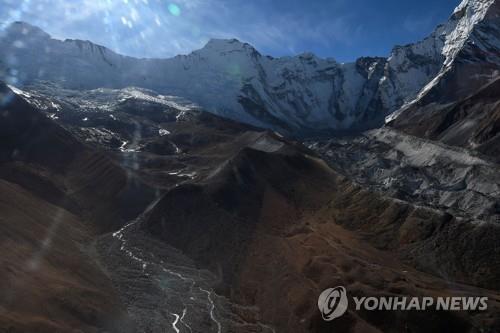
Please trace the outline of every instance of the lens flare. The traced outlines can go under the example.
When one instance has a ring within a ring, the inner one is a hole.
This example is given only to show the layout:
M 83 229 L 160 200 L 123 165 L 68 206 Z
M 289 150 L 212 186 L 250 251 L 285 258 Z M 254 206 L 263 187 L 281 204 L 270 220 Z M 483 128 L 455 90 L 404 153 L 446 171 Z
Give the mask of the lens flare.
M 179 16 L 181 15 L 181 11 L 180 7 L 173 3 L 172 3 L 168 5 L 168 9 L 170 13 L 174 16 Z

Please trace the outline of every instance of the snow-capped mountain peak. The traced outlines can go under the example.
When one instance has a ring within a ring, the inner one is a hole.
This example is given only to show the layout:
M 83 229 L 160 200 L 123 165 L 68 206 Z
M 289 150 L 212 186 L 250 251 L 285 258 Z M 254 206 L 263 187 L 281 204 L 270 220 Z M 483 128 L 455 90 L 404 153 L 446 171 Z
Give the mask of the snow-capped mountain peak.
M 237 39 L 218 39 L 212 38 L 207 43 L 200 51 L 207 51 L 207 50 L 224 53 L 222 52 L 245 51 L 256 51 L 250 44 L 241 42 Z
M 39 28 L 28 23 L 19 21 L 16 21 L 9 25 L 6 30 L 6 35 L 15 36 L 26 36 L 30 35 L 35 36 L 39 38 L 50 38 L 50 35 Z
M 448 76 L 455 76 L 455 80 L 463 81 L 455 86 L 453 92 L 443 92 L 439 94 L 443 100 L 450 100 L 457 96 L 465 96 L 471 93 L 476 89 L 495 79 L 496 68 L 500 65 L 500 20 L 500 3 L 495 0 L 463 0 L 456 8 L 448 21 L 437 27 L 433 34 L 422 42 L 426 44 L 426 52 L 438 54 L 443 57 L 441 69 L 424 85 L 415 98 L 408 101 L 398 110 L 386 118 L 386 122 L 392 121 L 401 115 L 406 110 L 417 103 L 422 102 L 426 96 L 431 96 L 429 93 L 438 87 L 441 82 Z M 468 77 L 471 71 L 461 70 L 464 65 L 454 66 L 457 62 L 461 64 L 469 63 L 474 66 L 476 72 L 474 77 Z
M 322 59 L 310 53 L 278 58 L 263 56 L 252 46 L 235 39 L 212 39 L 202 48 L 189 54 L 168 59 L 138 59 L 119 55 L 106 48 L 87 41 L 71 40 L 59 41 L 26 24 L 17 23 L 10 27 L 0 39 L 0 79 L 19 87 L 37 80 L 53 81 L 72 89 L 119 88 L 134 86 L 154 90 L 161 94 L 180 96 L 193 101 L 210 112 L 243 122 L 296 134 L 318 133 L 322 131 L 364 129 L 382 125 L 386 116 L 419 100 L 438 84 L 458 59 L 462 62 L 480 62 L 485 58 L 495 65 L 500 44 L 497 40 L 499 6 L 495 0 L 465 0 L 456 9 L 448 22 L 439 26 L 429 37 L 410 45 L 395 47 L 388 58 L 362 58 L 352 63 L 338 63 L 332 59 Z
M 457 54 L 467 41 L 475 26 L 485 18 L 490 8 L 495 2 L 495 0 L 463 0 L 461 4 L 456 8 L 449 22 L 441 28 L 446 36 L 445 40 L 446 40 L 442 50 L 442 53 L 446 58 L 444 65 L 449 66 Z

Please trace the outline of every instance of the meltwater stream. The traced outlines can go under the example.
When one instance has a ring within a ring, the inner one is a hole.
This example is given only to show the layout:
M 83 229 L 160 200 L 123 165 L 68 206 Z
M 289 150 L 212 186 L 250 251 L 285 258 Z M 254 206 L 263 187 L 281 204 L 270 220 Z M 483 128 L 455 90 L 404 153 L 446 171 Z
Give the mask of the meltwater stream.
M 216 333 L 231 332 L 274 332 L 273 328 L 260 322 L 258 308 L 244 307 L 231 303 L 224 297 L 217 295 L 213 290 L 219 279 L 209 271 L 198 269 L 193 261 L 177 250 L 149 236 L 139 228 L 140 221 L 156 203 L 152 203 L 142 216 L 128 224 L 113 234 L 101 237 L 95 244 L 99 260 L 109 275 L 123 302 L 127 307 L 129 315 L 136 325 L 136 332 Z M 248 318 L 257 318 L 249 323 Z

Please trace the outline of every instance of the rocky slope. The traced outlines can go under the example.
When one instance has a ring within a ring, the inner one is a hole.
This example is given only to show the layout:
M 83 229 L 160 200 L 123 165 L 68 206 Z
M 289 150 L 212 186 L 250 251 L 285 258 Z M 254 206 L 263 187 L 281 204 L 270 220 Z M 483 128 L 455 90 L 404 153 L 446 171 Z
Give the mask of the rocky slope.
M 92 229 L 82 219 L 63 208 L 52 204 L 45 200 L 43 196 L 37 196 L 18 185 L 5 181 L 0 175 L 0 248 L 2 252 L 0 263 L 0 276 L 3 282 L 3 286 L 0 292 L 0 330 L 6 332 L 66 332 L 78 329 L 85 332 L 134 332 L 133 322 L 129 320 L 125 307 L 121 302 L 109 279 L 82 249 L 85 243 L 89 241 L 93 234 Z
M 37 28 L 21 23 L 13 24 L 1 38 L 0 77 L 19 87 L 0 85 L 0 246 L 3 252 L 0 273 L 10 286 L 0 293 L 0 330 L 55 332 L 79 329 L 85 332 L 311 332 L 444 332 L 495 332 L 500 330 L 500 254 L 499 249 L 500 185 L 498 160 L 498 81 L 494 81 L 497 59 L 498 4 L 491 0 L 465 0 L 448 21 L 422 42 L 395 48 L 389 58 L 363 58 L 352 64 L 341 64 L 309 54 L 278 59 L 262 56 L 252 47 L 234 40 L 212 40 L 200 51 L 166 60 L 142 60 L 124 57 L 89 42 L 55 40 Z M 348 310 L 347 314 L 331 323 L 323 322 L 315 304 L 323 288 L 345 285 L 351 295 L 434 296 L 488 296 L 488 311 L 396 311 L 372 312 Z M 351 136 L 305 141 L 307 148 L 278 134 L 228 119 L 300 134 L 324 134 L 323 129 L 350 130 L 381 125 L 386 115 L 403 106 L 390 120 L 398 130 L 382 128 Z M 477 72 L 466 85 L 459 79 Z M 407 134 L 413 134 L 443 142 L 434 142 Z
M 363 136 L 308 143 L 317 153 L 271 132 L 266 132 L 203 112 L 188 101 L 139 88 L 82 90 L 73 90 L 45 82 L 37 82 L 3 100 L 15 99 L 26 109 L 39 110 L 32 131 L 59 125 L 49 132 L 63 137 L 64 146 L 76 147 L 76 156 L 88 156 L 80 151 L 98 151 L 118 169 L 100 177 L 93 193 L 101 191 L 98 186 L 114 179 L 114 174 L 124 171 L 132 183 L 147 184 L 157 190 L 147 208 L 124 224 L 109 224 L 113 232 L 95 235 L 85 245 L 92 261 L 103 267 L 121 304 L 139 332 L 160 330 L 174 332 L 327 332 L 333 329 L 347 332 L 386 331 L 444 331 L 472 332 L 498 329 L 498 263 L 500 256 L 496 242 L 498 235 L 498 166 L 464 150 L 416 138 L 387 129 L 372 131 Z M 317 310 L 317 296 L 324 288 L 344 284 L 353 295 L 471 295 L 489 296 L 489 309 L 485 312 L 385 312 L 376 314 L 351 310 L 335 323 L 325 323 Z M 21 125 L 4 144 L 24 148 L 23 142 L 48 142 L 31 134 L 25 136 Z M 50 170 L 51 152 L 42 149 L 49 146 L 58 151 L 60 143 L 48 140 L 52 144 L 38 147 Z M 132 207 L 144 197 L 139 191 L 125 197 Z M 22 186 L 39 183 L 17 178 L 9 178 Z M 27 153 L 13 155 L 10 147 L 8 158 L 33 156 Z M 51 193 L 45 184 L 37 193 Z M 40 165 L 44 159 L 29 157 Z M 10 170 L 19 171 L 18 167 L 10 163 Z M 57 180 L 51 173 L 46 179 Z M 323 155 L 329 166 L 318 157 Z
M 252 128 L 194 110 L 179 100 L 138 89 L 112 90 L 104 89 L 86 92 L 70 91 L 47 85 L 39 91 L 12 91 L 2 84 L 0 163 L 0 227 L 3 235 L 0 244 L 6 252 L 0 268 L 1 273 L 12 288 L 1 293 L 0 329 L 18 332 L 37 330 L 41 332 L 65 332 L 72 329 L 79 329 L 84 332 L 131 332 L 168 331 L 221 332 L 222 325 L 240 332 L 273 331 L 260 321 L 258 308 L 241 308 L 213 291 L 219 280 L 212 272 L 198 269 L 193 261 L 175 249 L 134 228 L 134 223 L 147 213 L 147 208 L 163 191 L 205 173 L 224 158 L 214 146 Z M 122 143 L 121 139 L 131 139 L 130 144 Z
M 134 331 L 133 326 L 117 294 L 111 287 L 111 282 L 85 251 L 85 245 L 99 231 L 112 229 L 121 223 L 120 218 L 129 213 L 142 209 L 139 201 L 134 205 L 120 194 L 127 192 L 125 173 L 108 158 L 82 145 L 67 132 L 0 83 L 0 226 L 1 230 L 0 245 L 3 253 L 0 273 L 5 284 L 0 297 L 0 329 L 10 332 L 65 332 L 75 329 L 91 332 L 103 331 L 118 332 Z M 128 205 L 132 206 L 132 210 L 124 209 Z
M 438 331 L 445 328 L 466 332 L 476 329 L 497 327 L 498 323 L 480 315 L 443 313 L 426 313 L 426 325 L 417 324 L 423 315 L 416 313 L 378 313 L 376 318 L 368 313 L 353 312 L 334 323 L 322 322 L 316 308 L 316 296 L 329 285 L 344 285 L 351 291 L 362 294 L 376 289 L 380 294 L 407 293 L 412 295 L 432 293 L 430 285 L 439 285 L 444 294 L 469 289 L 454 283 L 460 281 L 497 290 L 497 264 L 500 255 L 493 244 L 500 231 L 496 223 L 477 223 L 435 209 L 389 198 L 361 188 L 327 167 L 324 163 L 303 149 L 271 135 L 263 134 L 257 141 L 253 140 L 205 177 L 179 186 L 168 191 L 152 209 L 150 215 L 140 224 L 143 230 L 181 250 L 190 257 L 219 275 L 221 291 L 233 300 L 248 306 L 257 305 L 261 310 L 263 320 L 274 324 L 278 332 L 319 332 L 340 328 L 344 331 L 363 332 L 368 330 L 397 331 L 409 328 L 413 331 Z M 466 292 L 490 293 L 496 301 L 496 293 L 473 288 Z M 455 327 L 450 322 L 462 323 Z
M 310 141 L 305 144 L 317 152 L 335 169 L 364 186 L 391 197 L 429 207 L 471 220 L 478 220 L 496 223 L 500 222 L 500 170 L 498 164 L 485 159 L 470 151 L 415 137 L 387 128 L 369 131 L 360 136 L 337 138 L 320 141 Z
M 498 67 L 500 63 L 499 53 L 500 37 L 500 2 L 493 0 L 465 0 L 455 10 L 450 21 L 437 29 L 446 37 L 442 46 L 442 53 L 445 58 L 443 65 L 437 76 L 422 89 L 418 96 L 409 106 L 413 105 L 420 106 L 435 103 L 445 104 L 449 102 L 454 102 L 474 93 L 487 84 L 498 78 Z M 398 114 L 407 109 L 403 107 Z
M 487 1 L 471 1 L 465 2 L 455 10 L 453 17 L 458 21 L 457 30 L 444 48 L 447 54 L 445 63 L 436 78 L 425 87 L 416 99 L 388 118 L 389 125 L 411 134 L 444 142 L 450 144 L 478 150 L 498 160 L 498 97 L 500 58 L 498 47 L 500 43 L 500 2 L 489 0 Z
M 500 155 L 499 145 L 500 139 L 500 109 L 499 105 L 500 87 L 500 80 L 498 79 L 483 87 L 468 97 L 451 103 L 433 103 L 423 106 L 412 106 L 394 121 L 390 123 L 390 126 L 414 135 L 434 140 L 438 140 L 448 144 L 476 150 L 499 162 Z
M 293 57 L 273 58 L 262 55 L 250 45 L 234 40 L 211 40 L 205 47 L 190 54 L 168 59 L 136 59 L 119 55 L 105 48 L 86 41 L 71 40 L 61 41 L 53 39 L 41 30 L 24 23 L 15 23 L 8 28 L 0 39 L 2 52 L 0 62 L 0 79 L 21 86 L 39 79 L 57 82 L 68 88 L 119 88 L 134 86 L 151 89 L 163 94 L 181 96 L 196 102 L 210 112 L 243 122 L 295 134 L 317 134 L 327 130 L 345 130 L 364 129 L 381 125 L 384 117 L 442 86 L 452 92 L 463 93 L 463 89 L 446 88 L 451 86 L 443 83 L 451 74 L 458 78 L 477 72 L 476 86 L 495 73 L 491 72 L 498 65 L 497 4 L 492 0 L 464 0 L 446 23 L 438 27 L 428 38 L 414 44 L 396 47 L 388 58 L 361 58 L 353 63 L 341 64 L 332 59 L 321 59 L 311 54 L 304 54 Z M 447 96 L 441 90 L 438 95 Z
M 140 213 L 153 197 L 155 191 L 131 179 L 129 174 L 107 156 L 98 151 L 89 149 L 67 131 L 46 117 L 42 113 L 2 84 L 1 88 L 2 98 L 0 131 L 2 139 L 0 145 L 0 158 L 2 175 L 8 180 L 18 183 L 57 205 L 65 204 L 86 215 L 87 218 L 95 222 L 95 228 L 104 231 L 112 229 Z M 142 200 L 131 199 L 135 196 L 142 197 Z

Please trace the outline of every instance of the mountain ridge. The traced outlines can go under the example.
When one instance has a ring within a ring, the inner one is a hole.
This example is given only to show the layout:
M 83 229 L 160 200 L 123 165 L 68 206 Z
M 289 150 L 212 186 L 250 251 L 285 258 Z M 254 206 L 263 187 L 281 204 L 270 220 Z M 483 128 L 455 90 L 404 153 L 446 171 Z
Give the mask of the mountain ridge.
M 315 134 L 327 131 L 363 130 L 382 126 L 386 117 L 419 100 L 438 83 L 446 68 L 455 62 L 461 51 L 476 34 L 476 26 L 495 16 L 491 9 L 497 7 L 494 0 L 464 0 L 452 14 L 449 21 L 437 27 L 431 35 L 421 41 L 403 46 L 396 46 L 388 57 L 362 57 L 351 63 L 339 63 L 331 58 L 320 58 L 310 53 L 277 58 L 262 55 L 253 46 L 235 39 L 212 39 L 202 48 L 188 54 L 166 59 L 141 59 L 120 55 L 107 48 L 88 41 L 71 40 L 59 41 L 25 23 L 15 23 L 0 40 L 0 45 L 5 51 L 0 63 L 0 78 L 13 85 L 21 86 L 39 79 L 58 82 L 69 88 L 90 89 L 103 87 L 116 88 L 135 86 L 154 90 L 160 93 L 180 96 L 191 100 L 210 112 L 234 120 L 295 135 Z

